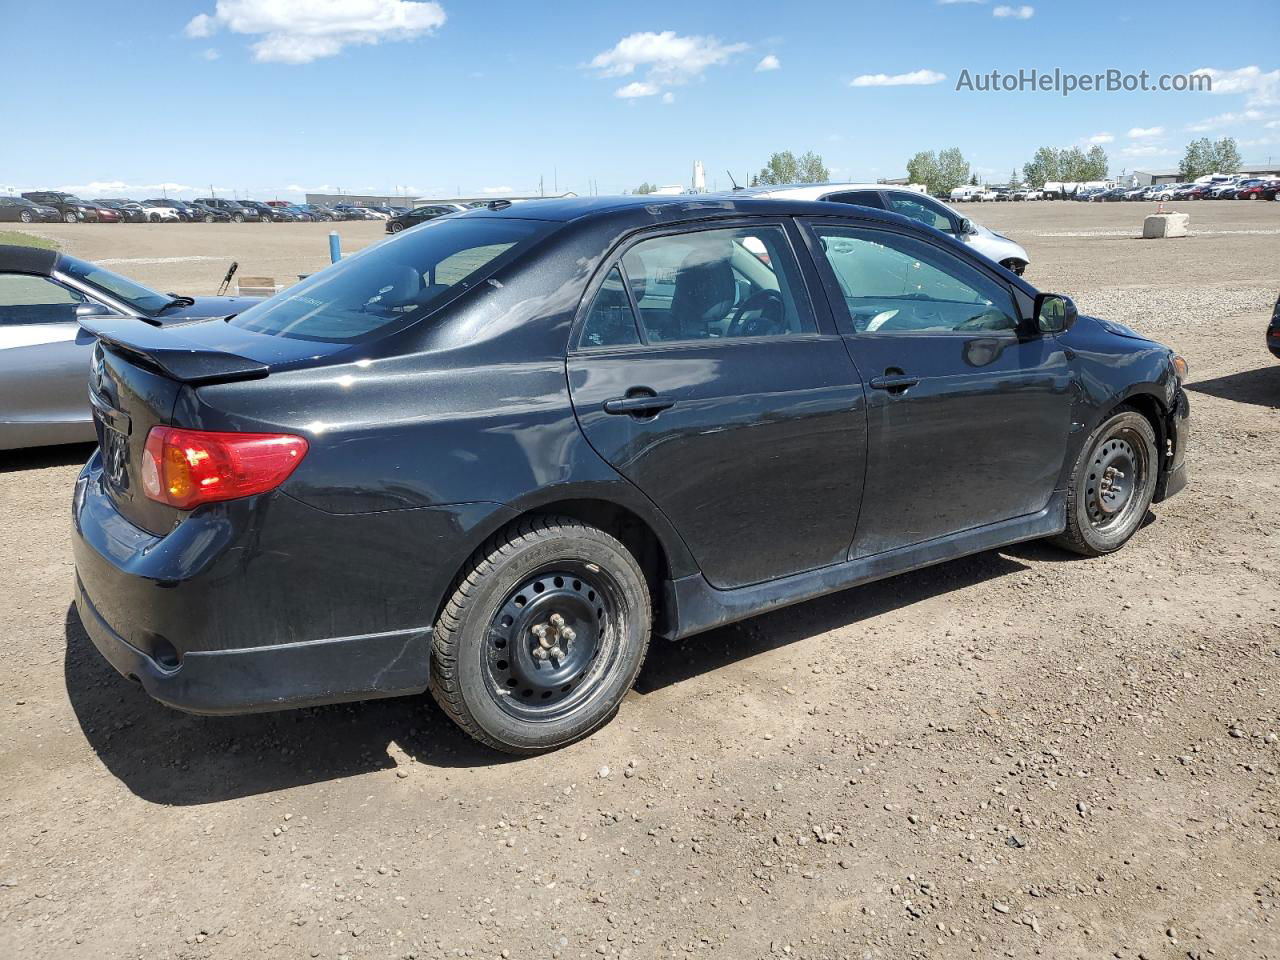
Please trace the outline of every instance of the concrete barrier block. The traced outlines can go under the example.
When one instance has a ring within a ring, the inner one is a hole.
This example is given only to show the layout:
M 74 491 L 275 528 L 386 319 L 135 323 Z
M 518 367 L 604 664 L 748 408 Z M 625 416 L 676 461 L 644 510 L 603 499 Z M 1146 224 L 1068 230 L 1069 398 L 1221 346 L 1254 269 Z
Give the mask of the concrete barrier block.
M 1148 216 L 1144 219 L 1143 232 L 1143 238 L 1150 239 L 1184 237 L 1188 234 L 1189 215 L 1178 213 L 1168 213 Z

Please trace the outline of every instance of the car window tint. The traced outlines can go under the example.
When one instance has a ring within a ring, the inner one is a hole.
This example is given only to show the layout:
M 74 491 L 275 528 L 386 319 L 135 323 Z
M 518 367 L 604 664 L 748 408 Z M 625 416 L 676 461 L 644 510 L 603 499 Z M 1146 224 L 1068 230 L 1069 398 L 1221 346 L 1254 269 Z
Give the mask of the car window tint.
M 583 328 L 580 344 L 585 347 L 620 346 L 640 343 L 635 317 L 619 268 L 615 265 L 609 272 L 594 299 Z
M 782 228 L 774 226 L 709 230 L 655 238 L 638 243 L 625 254 L 622 262 L 638 305 L 645 338 L 650 343 L 725 338 L 793 335 L 817 331 L 791 247 Z
M 830 202 L 836 202 L 869 207 L 877 209 L 885 209 L 883 201 L 879 192 L 872 190 L 863 190 L 859 191 L 846 191 L 823 198 Z
M 83 296 L 44 277 L 0 273 L 0 326 L 43 323 L 76 322 L 75 307 L 84 301 Z
M 338 262 L 228 320 L 230 324 L 260 333 L 330 342 L 355 342 L 414 323 L 435 310 L 449 293 L 479 283 L 483 273 L 502 267 L 556 227 L 552 223 L 534 220 L 445 218 L 399 234 L 359 254 Z
M 823 226 L 814 229 L 846 301 L 855 332 L 868 334 L 883 333 L 964 331 L 1014 331 L 1018 325 L 1011 291 L 960 258 L 920 240 L 887 232 Z
M 918 198 L 900 194 L 890 193 L 890 209 L 894 212 L 918 221 L 941 231 L 951 231 L 953 227 L 951 217 L 940 207 L 922 197 Z

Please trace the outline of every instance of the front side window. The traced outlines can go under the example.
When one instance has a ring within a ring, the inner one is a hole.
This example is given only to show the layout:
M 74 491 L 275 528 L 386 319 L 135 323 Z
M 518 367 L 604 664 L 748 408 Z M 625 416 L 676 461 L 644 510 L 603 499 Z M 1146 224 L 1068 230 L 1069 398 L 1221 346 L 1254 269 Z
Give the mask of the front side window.
M 514 260 L 556 227 L 545 221 L 510 219 L 443 219 L 410 231 L 404 231 L 371 249 L 339 262 L 230 319 L 227 323 L 256 332 L 300 339 L 339 343 L 356 342 L 410 325 L 430 314 L 450 295 L 480 282 L 485 275 Z
M 848 308 L 854 331 L 860 334 L 965 331 L 1015 331 L 1019 323 L 1011 292 L 977 268 L 926 242 L 886 231 L 817 225 L 813 228 Z
M 650 343 L 749 337 L 797 335 L 817 330 L 793 253 L 784 231 L 779 225 L 707 230 L 654 238 L 638 243 L 623 256 L 623 270 L 637 304 L 645 340 Z
M 33 324 L 76 322 L 76 307 L 85 301 L 83 296 L 45 277 L 0 272 L 0 327 Z
M 953 232 L 954 226 L 951 216 L 942 207 L 922 196 L 910 196 L 902 194 L 890 193 L 890 209 L 894 212 L 912 219 L 944 232 Z

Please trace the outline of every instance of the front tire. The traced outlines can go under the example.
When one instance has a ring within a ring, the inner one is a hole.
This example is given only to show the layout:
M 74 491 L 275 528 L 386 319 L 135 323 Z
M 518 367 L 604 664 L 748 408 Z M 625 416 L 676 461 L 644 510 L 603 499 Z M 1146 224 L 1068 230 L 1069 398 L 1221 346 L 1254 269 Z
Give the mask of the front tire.
M 244 223 L 244 215 L 237 213 L 232 216 L 232 221 L 236 223 Z
M 65 223 L 74 224 L 78 222 L 78 219 L 75 213 L 71 212 L 67 212 L 64 216 Z
M 430 689 L 439 706 L 466 732 L 489 747 L 515 754 L 533 754 L 559 748 L 591 734 L 614 715 L 644 661 L 652 625 L 649 589 L 639 565 L 624 545 L 604 531 L 564 516 L 532 516 L 516 522 L 489 539 L 476 553 L 445 604 L 434 630 Z
M 1140 527 L 1148 512 L 1156 485 L 1159 459 L 1156 433 L 1150 421 L 1131 407 L 1120 407 L 1096 429 L 1084 446 L 1070 478 L 1067 493 L 1067 528 L 1053 540 L 1063 548 L 1087 556 L 1099 556 L 1119 550 Z
M 400 223 L 392 223 L 390 226 L 390 232 L 393 234 L 399 233 L 405 229 L 404 225 Z
M 19 215 L 19 220 L 23 223 L 29 224 L 29 223 L 33 222 L 33 214 L 28 210 L 22 210 Z

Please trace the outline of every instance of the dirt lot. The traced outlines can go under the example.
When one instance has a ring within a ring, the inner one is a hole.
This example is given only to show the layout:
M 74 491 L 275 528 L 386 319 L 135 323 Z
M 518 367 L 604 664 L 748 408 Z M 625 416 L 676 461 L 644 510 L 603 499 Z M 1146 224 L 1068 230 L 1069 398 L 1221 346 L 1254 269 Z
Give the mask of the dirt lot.
M 1192 483 L 1115 557 L 1084 561 L 1036 544 L 981 555 L 800 606 L 653 651 L 640 682 L 613 723 L 588 741 L 545 758 L 511 761 L 471 745 L 425 697 L 237 719 L 198 719 L 163 709 L 115 674 L 88 644 L 71 608 L 68 497 L 86 449 L 22 454 L 0 462 L 0 621 L 9 624 L 0 705 L 0 957 L 92 958 L 503 957 L 947 958 L 956 957 L 1280 958 L 1280 366 L 1264 348 L 1261 332 L 1280 286 L 1280 203 L 1187 203 L 1197 235 L 1181 241 L 1132 240 L 1147 205 L 1017 204 L 970 206 L 966 212 L 1028 246 L 1032 281 L 1170 343 L 1191 361 Z M 57 226 L 39 231 L 167 291 L 211 293 L 230 258 L 246 273 L 290 277 L 326 262 L 323 225 Z M 342 225 L 348 250 L 379 238 L 380 224 Z

